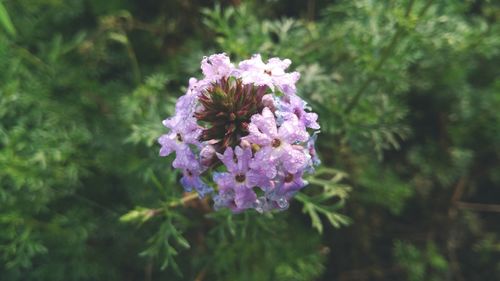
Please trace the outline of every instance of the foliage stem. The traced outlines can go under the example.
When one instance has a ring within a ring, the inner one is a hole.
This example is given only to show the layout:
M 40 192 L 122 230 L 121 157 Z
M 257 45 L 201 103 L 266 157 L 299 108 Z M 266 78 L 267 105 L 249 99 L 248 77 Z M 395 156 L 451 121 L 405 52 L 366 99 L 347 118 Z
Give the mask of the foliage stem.
M 130 40 L 128 40 L 128 35 L 124 35 L 127 37 L 126 43 L 126 47 L 127 53 L 130 59 L 133 74 L 133 78 L 136 85 L 139 85 L 141 82 L 141 74 L 137 57 L 131 44 Z
M 188 194 L 181 199 L 177 201 L 172 202 L 168 204 L 168 208 L 174 208 L 180 205 L 185 205 L 185 204 L 198 198 L 199 198 L 198 194 L 196 192 Z

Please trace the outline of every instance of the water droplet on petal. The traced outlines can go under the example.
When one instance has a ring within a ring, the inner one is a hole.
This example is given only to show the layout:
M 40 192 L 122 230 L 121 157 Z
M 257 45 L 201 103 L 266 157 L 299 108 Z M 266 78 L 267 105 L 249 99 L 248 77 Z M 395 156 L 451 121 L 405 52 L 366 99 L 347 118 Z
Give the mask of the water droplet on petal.
M 259 197 L 254 203 L 254 208 L 257 212 L 262 213 L 266 210 L 267 201 L 265 197 Z
M 289 207 L 289 203 L 285 197 L 282 197 L 280 198 L 276 201 L 278 205 L 280 208 L 281 209 L 287 209 Z

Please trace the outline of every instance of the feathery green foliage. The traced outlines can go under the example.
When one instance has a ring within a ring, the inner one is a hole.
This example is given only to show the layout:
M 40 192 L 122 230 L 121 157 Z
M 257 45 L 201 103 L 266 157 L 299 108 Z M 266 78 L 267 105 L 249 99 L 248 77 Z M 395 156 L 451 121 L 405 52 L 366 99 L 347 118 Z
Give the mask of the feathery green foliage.
M 290 1 L 279 0 L 225 1 L 215 5 L 209 1 L 0 0 L 0 280 L 423 280 L 492 280 L 500 278 L 500 262 L 498 214 L 500 199 L 500 79 L 500 6 L 493 1 L 417 0 L 393 1 L 328 1 L 324 0 Z M 173 113 L 175 100 L 185 91 L 189 76 L 199 76 L 199 59 L 214 52 L 225 52 L 237 61 L 259 52 L 266 58 L 276 56 L 290 58 L 301 75 L 298 91 L 319 114 L 322 131 L 318 139 L 318 152 L 323 164 L 286 212 L 261 215 L 253 212 L 236 215 L 211 209 L 212 202 L 182 192 L 177 173 L 171 167 L 172 157 L 159 158 L 156 138 L 165 131 L 160 121 Z

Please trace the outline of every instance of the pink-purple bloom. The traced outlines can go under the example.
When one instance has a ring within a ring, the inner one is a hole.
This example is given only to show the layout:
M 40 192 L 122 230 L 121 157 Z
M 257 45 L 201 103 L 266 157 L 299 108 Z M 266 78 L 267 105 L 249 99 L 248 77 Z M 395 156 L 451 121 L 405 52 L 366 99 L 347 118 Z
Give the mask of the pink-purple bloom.
M 235 212 L 254 209 L 260 212 L 286 209 L 294 194 L 306 186 L 303 174 L 314 172 L 314 167 L 320 163 L 315 147 L 316 138 L 320 127 L 317 121 L 318 117 L 297 94 L 296 83 L 300 77 L 299 72 L 285 72 L 292 62 L 288 59 L 271 58 L 265 63 L 259 54 L 234 66 L 226 54 L 216 54 L 202 59 L 201 66 L 204 77 L 200 80 L 190 78 L 187 92 L 177 100 L 175 115 L 162 123 L 170 130 L 157 140 L 161 146 L 160 156 L 167 156 L 175 151 L 173 167 L 182 171 L 181 183 L 186 191 L 196 190 L 201 198 L 215 190 L 214 201 L 215 208 L 229 208 Z
M 260 54 L 255 54 L 251 59 L 240 62 L 238 71 L 242 80 L 245 84 L 264 85 L 268 86 L 272 91 L 276 87 L 283 92 L 290 95 L 295 94 L 296 89 L 295 84 L 301 76 L 298 72 L 286 73 L 285 70 L 291 65 L 291 61 L 288 59 L 282 60 L 278 58 L 270 58 L 267 63 L 263 62 Z

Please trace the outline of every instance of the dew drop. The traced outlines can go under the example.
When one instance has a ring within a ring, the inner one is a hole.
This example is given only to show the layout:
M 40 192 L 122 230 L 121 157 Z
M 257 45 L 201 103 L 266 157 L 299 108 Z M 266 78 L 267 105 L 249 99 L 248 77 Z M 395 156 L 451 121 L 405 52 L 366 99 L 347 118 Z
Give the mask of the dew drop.
M 277 200 L 277 203 L 281 210 L 282 209 L 287 209 L 289 207 L 289 203 L 285 197 L 282 197 Z
M 254 203 L 254 209 L 258 212 L 262 214 L 265 210 L 266 208 L 267 202 L 266 198 L 262 197 L 259 197 Z

